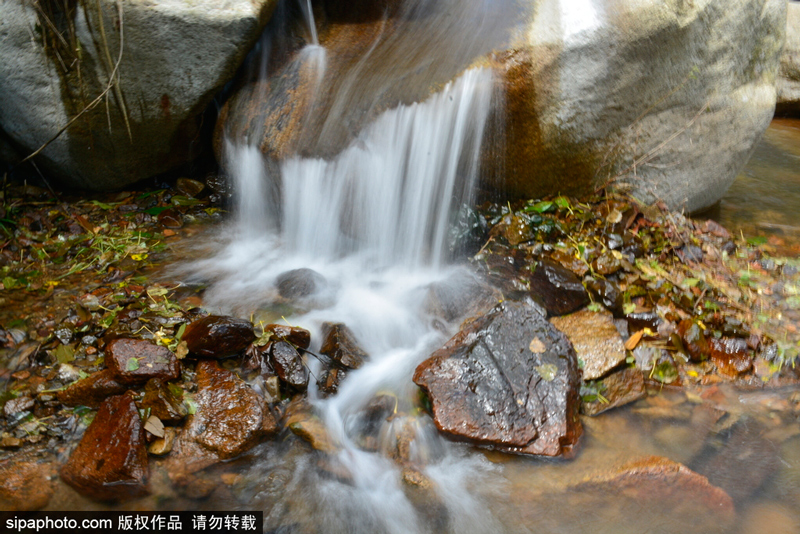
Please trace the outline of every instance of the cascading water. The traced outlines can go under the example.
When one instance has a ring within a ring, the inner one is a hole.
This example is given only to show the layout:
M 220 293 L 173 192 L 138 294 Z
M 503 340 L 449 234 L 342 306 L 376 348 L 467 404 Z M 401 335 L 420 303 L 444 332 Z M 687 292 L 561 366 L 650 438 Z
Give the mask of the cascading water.
M 210 284 L 204 295 L 206 307 L 217 308 L 270 321 L 283 314 L 286 321 L 310 329 L 318 350 L 322 322 L 343 322 L 353 331 L 370 358 L 363 367 L 349 374 L 333 398 L 319 399 L 313 383 L 308 394 L 338 452 L 329 459 L 349 474 L 350 483 L 313 479 L 314 469 L 301 462 L 292 474 L 293 483 L 315 488 L 313 500 L 326 503 L 318 513 L 330 531 L 399 532 L 438 532 L 443 526 L 423 514 L 407 495 L 401 467 L 384 453 L 397 449 L 398 434 L 412 435 L 411 455 L 447 512 L 449 529 L 461 532 L 497 530 L 494 518 L 471 493 L 474 482 L 492 468 L 485 459 L 464 456 L 439 437 L 430 419 L 411 415 L 417 390 L 410 379 L 416 366 L 447 339 L 424 309 L 428 285 L 452 275 L 455 269 L 447 267 L 449 225 L 455 210 L 469 200 L 478 172 L 481 142 L 493 95 L 493 74 L 489 68 L 471 68 L 422 102 L 398 106 L 383 112 L 362 130 L 344 150 L 331 159 L 292 157 L 281 162 L 276 177 L 256 145 L 244 139 L 226 139 L 227 171 L 234 181 L 236 225 L 223 236 L 220 253 L 191 265 L 192 273 Z M 397 399 L 398 418 L 383 428 L 379 452 L 362 450 L 357 442 L 360 413 L 378 393 L 388 393 Z M 281 274 L 302 268 L 311 269 L 323 278 L 316 293 L 293 303 L 293 309 L 276 308 L 275 281 Z M 313 43 L 297 53 L 294 61 L 311 71 L 316 93 L 325 68 L 324 49 Z M 267 514 L 279 524 L 295 519 L 286 502 Z M 347 509 L 353 512 L 346 521 L 340 517 Z

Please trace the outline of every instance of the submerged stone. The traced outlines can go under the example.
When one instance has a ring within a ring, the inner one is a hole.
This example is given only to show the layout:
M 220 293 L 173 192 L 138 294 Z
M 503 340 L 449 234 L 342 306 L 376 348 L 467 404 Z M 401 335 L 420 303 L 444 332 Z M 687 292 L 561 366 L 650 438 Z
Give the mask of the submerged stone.
M 278 276 L 275 284 L 281 297 L 291 300 L 305 298 L 321 292 L 328 288 L 328 282 L 326 278 L 312 269 L 306 268 L 302 268 L 285 272 Z
M 54 457 L 50 454 L 41 453 L 37 451 L 21 451 L 3 459 L 0 463 L 0 510 L 29 511 L 38 510 L 47 506 L 54 492 L 52 480 L 57 472 L 57 465 Z
M 638 368 L 629 367 L 622 370 L 612 373 L 595 384 L 599 394 L 597 398 L 588 400 L 584 398 L 581 409 L 582 413 L 592 416 L 630 403 L 645 397 L 646 393 L 643 374 Z
M 723 337 L 718 339 L 714 338 L 709 339 L 708 346 L 710 357 L 720 372 L 734 378 L 742 374 L 747 372 L 753 368 L 753 359 L 746 339 L 739 338 Z
M 180 364 L 173 353 L 169 349 L 146 340 L 121 338 L 114 340 L 108 344 L 105 350 L 106 356 L 105 361 L 107 366 L 121 382 L 129 384 L 143 383 L 154 378 L 165 380 L 173 380 L 179 378 L 181 373 Z
M 123 394 L 105 400 L 77 447 L 61 470 L 61 478 L 80 493 L 95 499 L 105 501 L 131 498 L 141 496 L 147 493 L 147 481 L 149 473 L 145 435 L 140 416 L 132 397 L 128 394 Z
M 607 312 L 595 312 L 584 310 L 562 317 L 554 317 L 549 320 L 554 326 L 565 334 L 573 345 L 579 359 L 583 361 L 583 380 L 594 380 L 603 376 L 626 359 L 625 348 L 621 337 L 613 321 L 613 316 Z
M 458 273 L 456 276 L 431 284 L 428 289 L 425 306 L 427 312 L 448 322 L 454 322 L 485 313 L 503 299 L 502 292 L 469 273 Z
M 186 342 L 189 353 L 199 357 L 207 358 L 222 359 L 237 355 L 256 339 L 252 323 L 248 321 L 228 316 L 218 316 L 212 315 L 197 320 L 188 325 L 181 339 Z
M 439 430 L 452 437 L 509 452 L 553 456 L 570 452 L 583 431 L 578 414 L 580 402 L 578 395 L 580 380 L 576 354 L 566 337 L 547 322 L 541 309 L 531 302 L 507 302 L 499 304 L 485 315 L 465 325 L 463 329 L 416 369 L 413 381 L 426 391 L 431 403 L 434 421 Z
M 72 384 L 63 390 L 59 391 L 56 396 L 61 403 L 67 406 L 77 406 L 81 405 L 93 408 L 98 408 L 103 401 L 107 398 L 114 395 L 118 395 L 127 391 L 129 385 L 123 384 L 111 369 L 104 369 L 91 375 Z
M 538 263 L 530 276 L 530 293 L 538 301 L 542 303 L 550 315 L 563 315 L 576 311 L 589 303 L 588 293 L 578 277 L 571 271 L 555 261 L 548 259 L 543 259 Z

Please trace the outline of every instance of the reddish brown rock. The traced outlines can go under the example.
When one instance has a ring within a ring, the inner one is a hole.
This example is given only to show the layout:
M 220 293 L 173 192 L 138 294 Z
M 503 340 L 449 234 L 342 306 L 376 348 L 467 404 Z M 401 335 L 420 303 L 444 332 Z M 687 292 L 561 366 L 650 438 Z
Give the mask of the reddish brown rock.
M 319 391 L 325 395 L 336 394 L 341 383 L 347 377 L 347 371 L 344 367 L 332 366 L 323 367 L 318 376 L 317 383 Z
M 162 380 L 158 379 L 150 379 L 145 386 L 145 394 L 140 404 L 141 409 L 149 409 L 151 415 L 155 416 L 164 423 L 177 423 L 183 420 L 187 416 L 187 411 L 183 404 L 182 400 L 176 396 Z
M 27 511 L 38 510 L 47 506 L 54 491 L 52 480 L 57 475 L 57 467 L 54 459 L 51 455 L 32 451 L 23 451 L 8 457 L 0 462 L 0 510 Z
M 278 377 L 287 384 L 297 389 L 305 389 L 308 385 L 309 375 L 302 358 L 293 345 L 285 341 L 278 341 L 271 344 L 270 353 L 270 362 Z
M 144 430 L 139 413 L 130 394 L 123 394 L 106 399 L 75 450 L 61 470 L 61 476 L 64 481 L 82 494 L 98 500 L 108 501 L 138 497 L 147 493 L 147 482 L 149 470 Z
M 311 336 L 309 331 L 302 328 L 277 324 L 269 324 L 264 327 L 264 330 L 272 333 L 271 339 L 278 341 L 285 341 L 290 343 L 300 349 L 306 349 L 310 346 Z
M 349 328 L 343 324 L 324 323 L 322 327 L 322 335 L 324 340 L 320 352 L 346 367 L 352 369 L 358 369 L 368 357 L 367 353 L 359 346 L 355 336 Z
M 207 358 L 222 359 L 234 356 L 246 349 L 248 345 L 256 339 L 252 325 L 249 321 L 227 316 L 215 316 L 211 315 L 197 320 L 188 325 L 181 339 L 186 342 L 189 353 L 198 357 Z
M 572 487 L 572 491 L 601 491 L 607 494 L 618 495 L 634 500 L 644 507 L 653 504 L 663 507 L 670 507 L 676 511 L 688 508 L 713 514 L 714 518 L 729 522 L 735 518 L 735 512 L 733 500 L 725 491 L 711 484 L 707 478 L 691 470 L 687 467 L 666 458 L 653 456 L 641 459 L 606 473 L 594 476 Z
M 678 332 L 691 360 L 695 362 L 699 362 L 708 358 L 709 349 L 703 328 L 694 321 L 690 319 L 684 319 L 678 325 Z
M 613 321 L 613 316 L 607 312 L 593 312 L 586 309 L 566 316 L 551 318 L 550 322 L 567 336 L 576 351 L 578 358 L 583 361 L 583 380 L 594 380 L 605 375 L 625 360 L 626 354 L 623 341 Z
M 575 352 L 566 337 L 547 322 L 541 309 L 531 302 L 506 302 L 498 305 L 487 314 L 465 325 L 462 330 L 416 369 L 414 381 L 428 393 L 437 429 L 453 437 L 509 452 L 553 456 L 570 452 L 583 431 L 578 416 L 580 377 Z
M 117 379 L 113 371 L 109 369 L 105 369 L 96 372 L 87 377 L 72 384 L 63 390 L 57 393 L 57 399 L 63 404 L 67 406 L 77 406 L 81 405 L 93 408 L 98 408 L 105 399 L 111 396 L 118 395 L 128 390 L 129 386 L 122 383 Z
M 264 438 L 277 432 L 279 426 L 264 399 L 255 392 L 233 373 L 221 368 L 215 361 L 202 361 L 198 364 L 196 378 L 199 389 L 195 395 L 196 412 L 188 418 L 186 425 L 177 440 L 167 466 L 171 478 L 178 482 L 186 481 L 190 475 L 221 460 L 230 459 L 248 450 Z
M 721 373 L 735 378 L 740 375 L 749 371 L 753 368 L 753 359 L 746 339 L 738 338 L 724 337 L 719 339 L 713 338 L 709 339 L 708 346 L 710 357 Z
M 146 382 L 154 377 L 163 380 L 173 380 L 179 378 L 181 374 L 180 364 L 173 353 L 169 349 L 146 340 L 136 339 L 120 338 L 114 340 L 107 345 L 105 351 L 105 359 L 106 365 L 122 383 L 131 384 L 138 384 Z

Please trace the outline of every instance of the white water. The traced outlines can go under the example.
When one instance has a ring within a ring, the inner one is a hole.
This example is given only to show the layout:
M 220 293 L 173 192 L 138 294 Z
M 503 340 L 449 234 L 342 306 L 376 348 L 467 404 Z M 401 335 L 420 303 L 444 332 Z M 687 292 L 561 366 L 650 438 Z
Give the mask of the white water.
M 428 284 L 452 274 L 446 266 L 448 226 L 453 210 L 468 199 L 477 175 L 481 138 L 490 107 L 493 79 L 489 69 L 471 69 L 423 102 L 387 110 L 366 128 L 348 148 L 332 160 L 293 158 L 280 164 L 280 184 L 275 184 L 257 147 L 228 141 L 227 168 L 235 182 L 236 222 L 222 239 L 220 254 L 192 264 L 193 274 L 211 283 L 204 296 L 206 306 L 247 316 L 256 309 L 256 319 L 270 315 L 275 299 L 274 281 L 281 273 L 298 268 L 311 268 L 327 278 L 328 288 L 300 304 L 307 309 L 285 317 L 289 322 L 312 330 L 313 349 L 319 349 L 321 324 L 326 320 L 348 324 L 371 358 L 365 366 L 349 375 L 334 398 L 313 401 L 333 440 L 342 446 L 336 461 L 352 475 L 354 487 L 346 490 L 359 504 L 362 516 L 386 532 L 428 531 L 405 494 L 398 464 L 378 453 L 362 451 L 353 441 L 352 426 L 361 409 L 379 392 L 390 391 L 399 398 L 401 410 L 409 411 L 416 389 L 410 379 L 416 366 L 446 340 L 423 310 Z M 469 496 L 468 483 L 489 469 L 486 460 L 462 459 L 445 452 L 451 447 L 440 439 L 429 421 L 406 415 L 384 430 L 384 442 L 391 448 L 398 425 L 410 425 L 415 432 L 414 458 L 436 484 L 441 501 L 459 517 L 459 531 L 484 531 L 494 521 L 490 513 Z M 310 398 L 316 398 L 315 385 L 310 386 Z

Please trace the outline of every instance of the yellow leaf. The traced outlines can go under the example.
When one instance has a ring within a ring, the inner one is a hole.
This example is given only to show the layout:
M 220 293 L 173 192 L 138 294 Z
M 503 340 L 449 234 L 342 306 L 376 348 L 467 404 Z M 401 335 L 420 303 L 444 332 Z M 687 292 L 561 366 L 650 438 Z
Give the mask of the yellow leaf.
M 132 253 L 131 258 L 136 261 L 141 261 L 147 258 L 148 256 L 148 254 L 142 253 L 138 254 L 133 254 Z
M 60 282 L 58 281 L 52 280 L 44 282 L 46 285 L 52 287 L 58 286 Z

